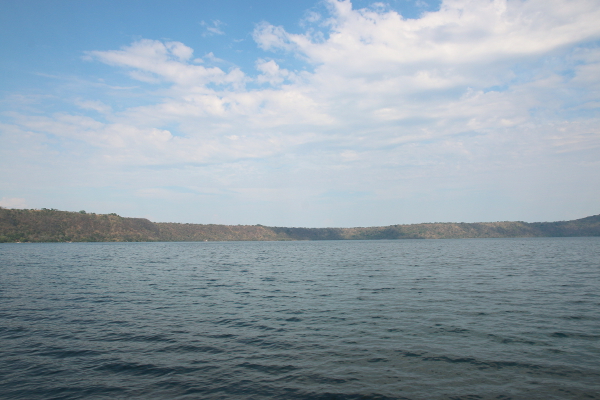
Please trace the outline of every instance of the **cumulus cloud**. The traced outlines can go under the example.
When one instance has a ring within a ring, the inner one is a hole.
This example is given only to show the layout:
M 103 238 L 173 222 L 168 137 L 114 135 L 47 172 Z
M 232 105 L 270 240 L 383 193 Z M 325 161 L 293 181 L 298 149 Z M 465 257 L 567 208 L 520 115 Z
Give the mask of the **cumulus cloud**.
M 328 0 L 330 15 L 325 24 L 328 30 L 325 36 L 309 28 L 303 34 L 290 34 L 282 27 L 263 22 L 256 27 L 253 36 L 259 48 L 285 56 L 297 57 L 313 67 L 313 72 L 284 69 L 273 59 L 259 58 L 256 62 L 257 75 L 253 77 L 236 68 L 229 70 L 192 63 L 193 50 L 183 43 L 142 39 L 119 50 L 87 52 L 92 59 L 128 70 L 132 78 L 146 82 L 166 82 L 174 86 L 159 104 L 130 108 L 112 117 L 119 129 L 99 125 L 91 120 L 65 126 L 68 116 L 56 116 L 55 123 L 62 134 L 79 129 L 79 136 L 95 143 L 114 143 L 138 145 L 142 139 L 154 143 L 157 136 L 147 132 L 167 132 L 160 126 L 177 123 L 185 140 L 211 142 L 232 135 L 259 141 L 259 146 L 271 147 L 262 138 L 276 138 L 278 143 L 305 143 L 336 140 L 339 146 L 358 146 L 369 136 L 368 146 L 384 146 L 472 131 L 482 133 L 486 130 L 535 123 L 529 110 L 536 108 L 562 108 L 559 93 L 574 84 L 593 85 L 598 83 L 598 59 L 596 50 L 574 50 L 573 46 L 600 38 L 600 10 L 594 1 L 505 1 L 445 0 L 438 11 L 424 13 L 420 19 L 409 19 L 383 6 L 355 10 L 349 0 Z M 79 101 L 80 107 L 107 113 L 111 108 L 95 101 Z M 559 57 L 559 65 L 542 66 L 544 57 Z M 518 64 L 531 64 L 533 73 L 519 74 Z M 572 65 L 572 77 L 561 76 L 558 70 L 568 68 Z M 268 86 L 256 89 L 245 89 L 252 82 Z M 305 21 L 324 23 L 312 13 Z M 109 131 L 122 132 L 111 140 Z M 219 28 L 219 21 L 203 26 Z M 42 123 L 34 118 L 28 124 Z M 595 104 L 588 95 L 587 104 Z
M 278 64 L 273 60 L 268 61 L 261 59 L 259 59 L 256 64 L 256 69 L 263 73 L 257 77 L 257 82 L 262 83 L 268 83 L 274 86 L 280 85 L 282 83 L 286 80 L 295 81 L 299 78 L 295 74 L 286 69 L 280 68 Z
M 566 2 L 562 1 L 478 1 L 456 0 L 443 2 L 439 11 L 425 13 L 421 19 L 406 19 L 396 12 L 389 10 L 353 9 L 350 1 L 331 0 L 328 38 L 324 39 L 310 30 L 303 34 L 289 34 L 283 27 L 262 23 L 255 29 L 254 37 L 260 47 L 266 50 L 290 52 L 316 67 L 315 84 L 327 85 L 324 89 L 328 91 L 344 88 L 371 93 L 368 89 L 381 84 L 388 88 L 387 92 L 404 92 L 439 89 L 494 86 L 510 80 L 510 67 L 519 62 L 528 62 L 570 45 L 599 37 L 597 22 L 600 12 L 595 1 Z
M 286 56 L 298 57 L 314 68 L 312 72 L 284 69 L 273 59 L 259 58 L 256 62 L 257 75 L 253 78 L 236 67 L 227 72 L 216 66 L 197 65 L 202 59 L 193 60 L 193 49 L 180 42 L 143 39 L 117 50 L 87 52 L 87 56 L 104 63 L 127 69 L 133 79 L 151 83 L 170 83 L 172 87 L 159 104 L 133 107 L 112 116 L 112 121 L 102 123 L 88 117 L 57 114 L 53 117 L 36 117 L 23 119 L 26 128 L 88 141 L 95 146 L 134 149 L 129 154 L 139 154 L 141 149 L 164 149 L 165 154 L 174 154 L 194 162 L 210 159 L 229 159 L 221 155 L 252 157 L 285 150 L 284 144 L 335 143 L 337 147 L 352 147 L 353 152 L 470 132 L 487 133 L 491 130 L 537 123 L 529 111 L 536 108 L 561 109 L 563 100 L 556 93 L 576 84 L 593 85 L 598 83 L 598 58 L 596 49 L 573 49 L 577 44 L 600 38 L 600 11 L 593 1 L 494 1 L 449 0 L 443 2 L 438 11 L 424 13 L 420 19 L 408 19 L 382 5 L 356 10 L 349 0 L 328 0 L 330 15 L 324 23 L 312 13 L 304 21 L 325 24 L 328 30 L 326 37 L 309 27 L 304 34 L 290 34 L 282 27 L 263 22 L 256 27 L 253 36 L 259 48 Z M 563 57 L 562 65 L 535 68 L 527 75 L 520 75 L 516 65 L 543 63 L 543 57 Z M 109 114 L 110 106 L 91 100 L 77 100 L 81 108 Z M 227 137 L 244 138 L 246 151 L 230 151 L 234 146 Z M 570 63 L 574 74 L 567 79 L 557 71 Z M 252 82 L 268 86 L 255 89 L 245 89 Z M 161 127 L 174 124 L 180 129 L 175 133 Z M 218 28 L 220 21 L 214 21 L 204 27 Z M 588 96 L 586 105 L 589 109 L 595 98 Z M 215 62 L 211 52 L 206 60 Z

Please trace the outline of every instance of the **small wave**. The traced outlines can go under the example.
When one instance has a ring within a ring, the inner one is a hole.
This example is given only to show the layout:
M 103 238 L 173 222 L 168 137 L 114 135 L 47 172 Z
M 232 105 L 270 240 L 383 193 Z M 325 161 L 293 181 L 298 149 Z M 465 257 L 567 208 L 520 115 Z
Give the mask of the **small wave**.
M 590 340 L 596 340 L 600 339 L 600 335 L 586 334 L 579 333 L 573 332 L 554 332 L 550 334 L 550 336 L 556 338 L 574 338 Z
M 217 354 L 222 353 L 226 350 L 210 346 L 198 346 L 186 344 L 187 345 L 178 345 L 168 346 L 164 348 L 156 350 L 158 352 L 181 353 L 204 353 Z
M 25 336 L 29 335 L 28 334 L 29 329 L 21 326 L 17 326 L 19 327 L 0 327 L 0 337 L 2 337 L 6 339 L 14 339 L 19 338 Z
M 271 365 L 257 364 L 248 362 L 245 362 L 237 365 L 239 367 L 250 369 L 269 374 L 276 375 L 287 373 L 298 369 L 300 368 L 292 365 Z
M 88 350 L 71 350 L 57 349 L 59 350 L 44 351 L 37 353 L 37 355 L 59 359 L 78 357 L 92 357 L 104 354 L 98 351 Z
M 110 333 L 97 340 L 100 341 L 122 341 L 145 342 L 176 342 L 172 339 L 160 334 L 138 335 L 127 333 Z
M 589 375 L 591 374 L 582 369 L 570 368 L 565 366 L 548 364 L 549 365 L 542 365 L 530 363 L 526 363 L 515 361 L 485 361 L 470 357 L 431 356 L 426 353 L 418 353 L 403 351 L 398 351 L 402 356 L 419 358 L 423 361 L 434 362 L 441 362 L 453 364 L 469 364 L 477 367 L 482 370 L 487 369 L 494 369 L 499 370 L 507 368 L 514 368 L 540 374 L 558 376 L 575 376 L 580 377 Z M 590 376 L 597 376 L 593 371 Z
M 162 376 L 172 374 L 183 374 L 198 371 L 201 367 L 161 367 L 154 364 L 145 364 L 121 362 L 114 362 L 99 366 L 94 368 L 94 370 L 119 374 L 125 373 L 126 374 L 139 375 Z
M 71 399 L 92 398 L 109 397 L 124 398 L 127 392 L 126 388 L 97 385 L 88 385 L 80 387 L 73 385 L 68 386 L 48 387 L 41 386 L 34 388 L 29 387 L 27 388 L 9 390 L 3 393 L 6 398 L 23 399 L 32 399 L 36 398 L 43 399 Z
M 376 394 L 358 394 L 336 393 L 308 393 L 301 398 L 320 400 L 413 400 L 406 397 L 401 396 L 395 397 L 390 397 L 382 395 Z

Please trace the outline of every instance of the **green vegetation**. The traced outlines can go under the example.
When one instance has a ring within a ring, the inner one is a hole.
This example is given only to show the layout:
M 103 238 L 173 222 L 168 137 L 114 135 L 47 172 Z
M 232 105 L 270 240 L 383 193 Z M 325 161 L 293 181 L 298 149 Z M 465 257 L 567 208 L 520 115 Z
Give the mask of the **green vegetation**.
M 262 241 L 285 240 L 348 240 L 371 239 L 419 239 L 539 237 L 600 236 L 600 215 L 569 221 L 531 223 L 517 222 L 461 223 L 433 223 L 376 227 L 340 228 L 302 228 L 268 227 L 261 225 L 229 225 L 165 223 L 154 223 L 144 218 L 124 218 L 114 213 L 108 214 L 96 214 L 83 211 L 75 212 L 60 211 L 53 209 L 32 210 L 6 209 L 0 207 L 0 242 L 111 242 L 156 241 Z

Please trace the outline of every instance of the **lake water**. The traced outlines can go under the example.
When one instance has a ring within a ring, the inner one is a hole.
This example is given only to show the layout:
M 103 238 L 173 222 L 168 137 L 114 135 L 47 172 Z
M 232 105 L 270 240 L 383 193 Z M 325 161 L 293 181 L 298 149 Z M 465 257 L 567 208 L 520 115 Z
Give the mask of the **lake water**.
M 532 238 L 516 239 L 277 242 L 0 244 L 0 399 L 515 399 L 600 399 L 600 238 Z

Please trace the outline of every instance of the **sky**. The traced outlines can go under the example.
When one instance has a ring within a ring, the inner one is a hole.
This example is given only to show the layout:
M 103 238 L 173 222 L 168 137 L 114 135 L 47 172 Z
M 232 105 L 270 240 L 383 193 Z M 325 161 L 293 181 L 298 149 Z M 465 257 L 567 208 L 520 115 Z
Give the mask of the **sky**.
M 536 221 L 570 220 L 600 213 L 600 0 L 396 0 L 385 2 L 337 0 L 254 1 L 250 0 L 54 0 L 3 0 L 0 9 L 0 206 L 10 208 L 50 208 L 148 218 L 152 221 L 310 227 L 378 226 L 427 222 Z

